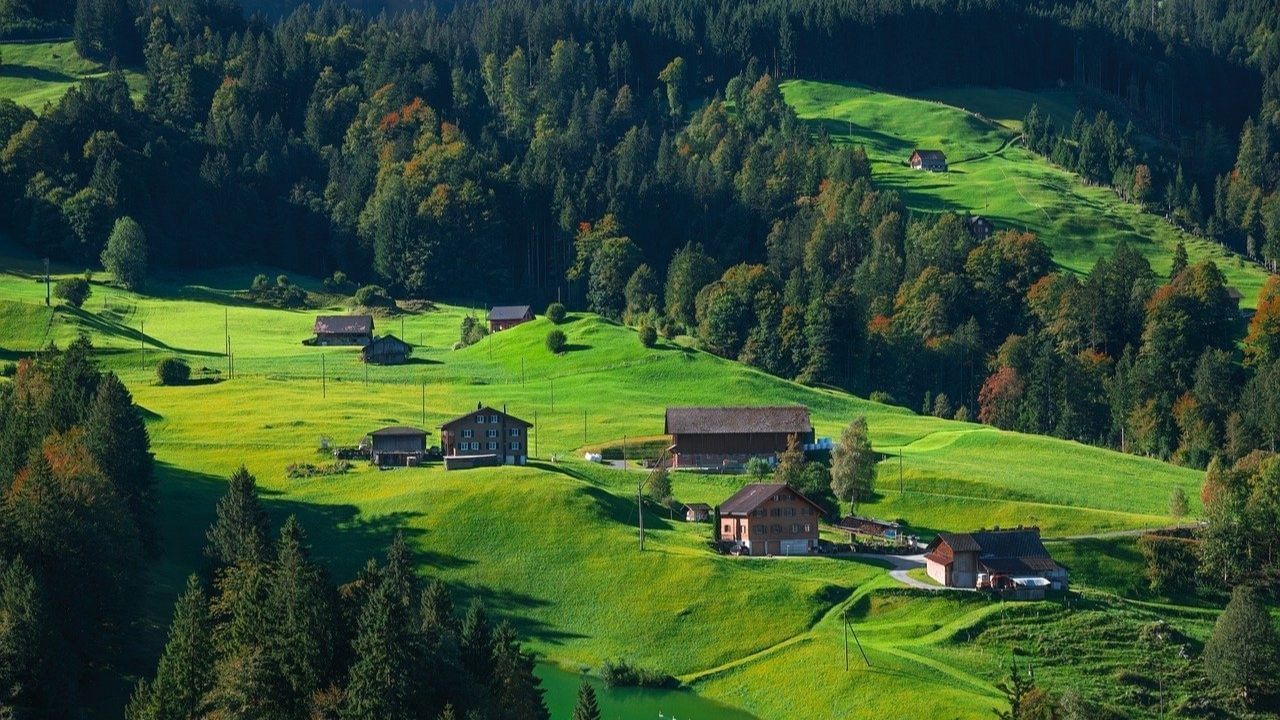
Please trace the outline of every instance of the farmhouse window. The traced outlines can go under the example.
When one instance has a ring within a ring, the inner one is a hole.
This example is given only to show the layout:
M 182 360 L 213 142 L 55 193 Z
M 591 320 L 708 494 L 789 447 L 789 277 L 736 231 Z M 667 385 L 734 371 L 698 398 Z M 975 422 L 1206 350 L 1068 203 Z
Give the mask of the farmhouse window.
M 470 443 L 470 449 L 473 450 L 479 450 L 480 448 L 480 444 L 478 441 L 474 441 Z
M 759 529 L 759 534 L 768 534 L 769 530 L 770 529 L 766 526 L 760 526 Z
M 508 450 L 520 450 L 520 443 L 517 441 L 513 441 L 508 443 Z
M 797 524 L 792 524 L 791 529 L 791 533 L 796 533 L 800 531 L 800 526 Z
M 725 524 L 723 529 L 725 533 L 731 532 L 731 525 L 729 524 Z
M 781 516 L 782 509 L 776 507 L 771 509 L 771 515 L 775 517 Z
M 772 531 L 775 533 L 781 533 L 782 531 L 782 525 L 778 524 L 773 524 L 772 527 Z
M 487 430 L 487 437 L 494 438 L 498 437 L 498 430 L 494 429 Z
M 487 449 L 490 450 L 496 450 L 497 448 L 497 443 L 492 441 L 491 441 L 487 443 Z
M 514 427 L 509 429 L 509 435 L 512 437 L 519 437 L 520 431 L 519 427 Z
M 462 429 L 462 437 L 468 439 L 473 437 L 474 431 L 471 429 Z
M 477 415 L 475 421 L 478 424 L 485 424 L 488 416 L 482 415 Z
M 500 421 L 498 415 L 491 415 L 490 417 L 490 421 L 492 424 L 496 424 Z
M 805 524 L 804 527 L 804 532 L 809 533 L 807 532 L 811 532 L 811 525 L 809 524 Z

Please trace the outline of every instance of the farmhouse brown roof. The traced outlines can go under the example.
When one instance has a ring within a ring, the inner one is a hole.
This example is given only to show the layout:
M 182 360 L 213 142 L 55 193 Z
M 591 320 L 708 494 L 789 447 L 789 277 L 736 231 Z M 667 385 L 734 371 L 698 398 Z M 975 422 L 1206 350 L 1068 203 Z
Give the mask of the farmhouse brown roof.
M 917 155 L 923 160 L 934 160 L 945 161 L 945 154 L 940 150 L 932 149 L 914 149 L 913 156 Z
M 1039 529 L 1034 527 L 1002 530 L 985 530 L 969 533 L 938 533 L 937 538 L 930 547 L 931 555 L 939 543 L 945 543 L 953 552 L 977 552 L 979 564 L 989 572 L 1013 574 L 1051 571 L 1058 567 L 1041 541 Z M 944 554 L 939 554 L 932 559 L 939 560 Z
M 476 408 L 441 424 L 440 427 L 444 429 L 469 419 L 475 414 L 480 413 L 487 415 L 497 414 L 505 417 L 507 421 L 522 425 L 526 427 L 533 427 L 532 423 L 526 421 L 504 412 L 495 409 L 489 406 L 484 406 L 478 403 Z
M 808 409 L 802 406 L 774 406 L 766 407 L 667 407 L 665 418 L 665 434 L 728 434 L 783 433 L 805 434 L 813 431 Z
M 364 334 L 371 333 L 374 325 L 372 315 L 336 315 L 334 316 L 318 316 L 315 321 L 314 330 L 315 334 Z
M 738 515 L 745 516 L 764 502 L 783 490 L 787 490 L 798 498 L 818 509 L 821 514 L 826 513 L 824 509 L 785 483 L 753 483 L 745 486 L 720 505 L 721 515 Z
M 491 309 L 488 316 L 489 320 L 498 321 L 518 320 L 523 319 L 532 315 L 530 305 L 514 305 L 512 306 L 496 306 Z
M 410 436 L 427 436 L 428 432 L 419 428 L 408 426 L 388 426 L 369 433 L 370 436 L 377 437 Z

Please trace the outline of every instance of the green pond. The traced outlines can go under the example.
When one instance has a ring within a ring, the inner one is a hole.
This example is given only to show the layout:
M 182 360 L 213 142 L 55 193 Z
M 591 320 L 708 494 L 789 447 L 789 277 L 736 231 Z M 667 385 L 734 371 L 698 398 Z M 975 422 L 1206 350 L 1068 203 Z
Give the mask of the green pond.
M 578 675 L 541 662 L 536 669 L 537 676 L 541 678 L 547 704 L 552 720 L 569 720 L 576 700 L 579 686 L 584 677 L 592 684 L 597 694 L 602 720 L 756 720 L 751 714 L 703 698 L 688 690 L 675 690 L 624 688 L 608 689 L 598 678 Z

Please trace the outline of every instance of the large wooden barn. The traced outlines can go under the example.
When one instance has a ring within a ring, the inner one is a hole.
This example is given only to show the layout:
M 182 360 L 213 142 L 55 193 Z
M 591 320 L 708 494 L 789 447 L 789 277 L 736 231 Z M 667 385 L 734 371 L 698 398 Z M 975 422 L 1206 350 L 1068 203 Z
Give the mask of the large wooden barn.
M 373 340 L 374 321 L 371 315 L 331 315 L 316 317 L 313 328 L 315 336 L 313 345 L 368 345 Z
M 787 449 L 789 438 L 795 436 L 799 444 L 813 443 L 814 433 L 808 409 L 802 406 L 742 407 L 667 407 L 665 418 L 665 433 L 671 436 L 672 467 L 719 468 L 742 465 L 755 456 L 770 459 Z
M 389 426 L 371 432 L 368 437 L 372 463 L 382 466 L 404 466 L 418 463 L 424 458 L 427 449 L 426 444 L 427 432 L 419 428 L 404 426 Z

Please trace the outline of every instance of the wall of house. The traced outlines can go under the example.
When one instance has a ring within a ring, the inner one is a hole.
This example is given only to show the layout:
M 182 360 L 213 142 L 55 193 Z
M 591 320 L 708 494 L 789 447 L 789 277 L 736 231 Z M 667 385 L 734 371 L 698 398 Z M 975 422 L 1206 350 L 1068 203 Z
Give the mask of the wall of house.
M 395 436 L 372 436 L 372 452 L 420 452 L 425 450 L 426 446 L 425 436 L 393 435 Z
M 927 575 L 940 585 L 947 586 L 949 580 L 947 570 L 947 566 L 939 562 L 930 559 L 926 559 L 926 571 Z
M 317 335 L 316 342 L 317 345 L 357 345 L 361 346 L 368 345 L 372 340 L 371 334 L 322 333 Z
M 976 586 L 977 578 L 977 560 L 975 552 L 962 552 L 954 554 L 951 569 L 951 579 L 950 586 L 971 588 Z
M 817 510 L 803 500 L 784 490 L 777 500 L 768 499 L 746 517 L 721 517 L 722 540 L 739 540 L 749 544 L 752 555 L 780 554 L 782 541 L 806 540 L 806 550 L 816 547 L 819 533 L 818 528 L 820 517 Z
M 744 464 L 753 457 L 772 457 L 786 450 L 790 433 L 758 433 L 752 434 L 718 433 L 714 434 L 672 434 L 672 440 L 674 445 L 673 464 L 677 467 L 718 467 L 726 464 L 735 465 Z M 813 443 L 814 432 L 796 434 L 800 444 Z

